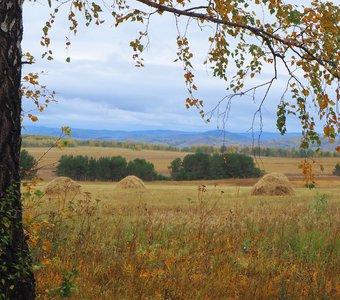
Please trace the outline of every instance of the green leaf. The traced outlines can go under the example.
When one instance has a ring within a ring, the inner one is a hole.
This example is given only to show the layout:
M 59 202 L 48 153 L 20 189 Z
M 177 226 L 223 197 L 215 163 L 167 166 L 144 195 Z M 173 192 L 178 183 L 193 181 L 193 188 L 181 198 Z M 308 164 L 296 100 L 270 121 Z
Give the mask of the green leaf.
M 302 15 L 299 11 L 295 10 L 292 10 L 289 16 L 288 17 L 288 21 L 289 21 L 294 24 L 297 25 L 301 23 L 301 19 Z

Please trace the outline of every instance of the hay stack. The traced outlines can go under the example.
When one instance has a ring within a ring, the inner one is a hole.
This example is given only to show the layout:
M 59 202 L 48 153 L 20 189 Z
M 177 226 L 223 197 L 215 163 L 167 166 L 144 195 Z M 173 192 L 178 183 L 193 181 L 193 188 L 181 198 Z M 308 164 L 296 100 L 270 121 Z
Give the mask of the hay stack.
M 81 185 L 80 185 L 71 179 L 67 177 L 57 177 L 48 184 L 45 190 L 46 195 L 50 196 L 69 195 L 76 195 L 80 193 Z
M 281 196 L 286 195 L 294 195 L 294 190 L 292 185 L 289 180 L 284 174 L 280 173 L 271 173 L 264 176 L 255 184 L 251 193 L 253 195 L 277 195 Z
M 131 175 L 126 177 L 119 182 L 117 183 L 116 188 L 121 189 L 146 189 L 146 188 L 142 180 L 135 176 Z

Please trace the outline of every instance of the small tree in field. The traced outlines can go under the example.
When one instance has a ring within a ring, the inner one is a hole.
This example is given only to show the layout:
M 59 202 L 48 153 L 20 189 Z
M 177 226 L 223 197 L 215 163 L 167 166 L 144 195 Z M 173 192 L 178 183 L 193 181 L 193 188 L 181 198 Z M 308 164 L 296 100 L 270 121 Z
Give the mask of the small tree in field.
M 334 168 L 333 173 L 333 175 L 340 176 L 340 164 L 338 163 L 337 163 Z
M 156 180 L 157 178 L 157 174 L 155 171 L 154 166 L 152 163 L 148 162 L 144 159 L 141 159 L 137 158 L 132 161 L 130 161 L 127 165 L 127 174 L 130 175 L 134 175 L 144 180 Z
M 50 46 L 51 40 L 49 34 L 58 12 L 65 8 L 68 13 L 69 28 L 71 33 L 77 33 L 79 23 L 100 25 L 104 23 L 105 11 L 109 12 L 115 26 L 128 22 L 138 22 L 144 27 L 130 44 L 134 52 L 133 56 L 137 66 L 143 66 L 144 62 L 141 55 L 148 43 L 148 27 L 152 18 L 168 13 L 174 15 L 174 23 L 168 26 L 176 26 L 180 18 L 184 18 L 187 23 L 183 32 L 179 30 L 176 38 L 178 59 L 183 65 L 185 83 L 188 89 L 188 96 L 185 101 L 187 108 L 196 107 L 203 118 L 209 119 L 209 115 L 204 109 L 204 101 L 197 95 L 198 87 L 192 62 L 193 54 L 190 47 L 190 38 L 187 34 L 190 24 L 203 29 L 207 27 L 214 29 L 207 40 L 210 47 L 205 64 L 209 64 L 213 75 L 225 81 L 228 91 L 227 97 L 216 106 L 216 113 L 222 104 L 226 103 L 225 116 L 231 102 L 235 97 L 248 95 L 252 98 L 259 96 L 258 92 L 262 90 L 259 107 L 255 114 L 261 117 L 262 105 L 275 80 L 280 76 L 287 78 L 286 87 L 277 105 L 277 128 L 283 135 L 286 131 L 286 119 L 289 114 L 298 116 L 302 128 L 302 137 L 301 147 L 306 150 L 312 144 L 320 145 L 320 138 L 316 128 L 317 123 L 322 124 L 324 137 L 334 141 L 340 130 L 337 104 L 340 98 L 339 83 L 340 73 L 339 6 L 327 1 L 314 0 L 308 5 L 295 5 L 278 0 L 251 0 L 247 1 L 233 0 L 228 1 L 214 0 L 191 1 L 187 0 L 137 0 L 133 1 L 117 0 L 98 1 L 76 0 L 46 0 L 51 8 L 51 16 L 44 26 L 41 43 L 47 49 L 43 56 L 50 60 L 53 56 Z M 19 163 L 21 132 L 21 96 L 32 98 L 38 109 L 43 110 L 45 100 L 42 93 L 36 92 L 35 88 L 39 86 L 38 75 L 30 73 L 22 78 L 21 73 L 22 65 L 34 61 L 29 53 L 23 60 L 20 46 L 23 34 L 22 13 L 23 0 L 0 0 L 0 166 L 0 298 L 22 300 L 34 299 L 34 278 L 30 266 L 27 244 L 21 225 L 22 215 L 20 196 L 20 167 Z M 265 65 L 271 66 L 272 77 L 254 85 L 246 85 L 247 81 L 256 82 L 253 78 L 260 78 Z M 310 165 L 306 162 L 303 166 L 303 172 L 309 176 Z M 34 87 L 21 86 L 21 79 Z M 37 121 L 36 115 L 28 114 L 32 121 Z M 71 41 L 67 37 L 65 46 L 69 47 Z M 316 110 L 316 116 L 311 112 Z
M 32 179 L 37 173 L 37 168 L 36 170 L 37 164 L 37 163 L 35 159 L 27 150 L 23 149 L 20 154 L 20 171 L 21 179 Z
M 174 159 L 176 160 L 171 161 L 170 166 L 167 168 L 170 170 L 170 174 L 173 179 L 176 179 L 180 173 L 182 168 L 182 160 L 179 158 Z
M 198 153 L 194 154 L 190 154 L 185 156 L 182 163 L 183 168 L 188 180 L 199 179 L 208 179 L 210 174 L 209 175 L 210 167 L 210 155 L 208 154 L 201 153 Z

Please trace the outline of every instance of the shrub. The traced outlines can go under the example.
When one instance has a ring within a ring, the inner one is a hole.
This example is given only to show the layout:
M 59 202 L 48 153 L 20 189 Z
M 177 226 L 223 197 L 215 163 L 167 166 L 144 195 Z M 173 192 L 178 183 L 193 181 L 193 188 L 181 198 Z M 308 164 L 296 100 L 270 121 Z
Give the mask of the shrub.
M 148 162 L 144 159 L 140 159 L 138 158 L 134 160 L 129 162 L 127 168 L 127 172 L 129 175 L 133 175 L 138 177 L 144 180 L 156 180 L 157 178 L 157 174 L 154 169 L 154 165 L 152 163 Z
M 333 171 L 333 175 L 340 176 L 340 165 L 338 162 L 335 166 L 335 167 Z
M 23 149 L 20 154 L 20 174 L 22 179 L 29 180 L 33 178 L 37 174 L 37 170 L 36 167 L 37 163 L 35 159 L 27 150 Z

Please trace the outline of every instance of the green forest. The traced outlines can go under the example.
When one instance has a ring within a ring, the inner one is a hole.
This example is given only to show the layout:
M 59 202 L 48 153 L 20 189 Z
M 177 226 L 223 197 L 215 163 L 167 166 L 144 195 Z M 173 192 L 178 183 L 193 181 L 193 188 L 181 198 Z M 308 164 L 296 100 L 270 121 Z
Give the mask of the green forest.
M 144 180 L 149 181 L 166 179 L 161 175 L 157 174 L 153 164 L 143 159 L 138 158 L 128 162 L 124 157 L 119 156 L 95 158 L 86 156 L 79 155 L 75 156 L 71 155 L 64 155 L 60 158 L 56 173 L 57 176 L 66 176 L 78 181 L 118 181 L 129 175 L 134 175 Z
M 264 174 L 260 169 L 256 167 L 252 157 L 242 154 L 235 153 L 221 154 L 213 154 L 213 155 L 202 153 L 197 153 L 195 154 L 190 154 L 185 156 L 183 160 L 179 158 L 172 161 L 170 166 L 171 176 L 173 180 L 185 180 L 208 179 L 242 178 L 260 177 Z
M 153 164 L 143 159 L 137 158 L 128 162 L 124 157 L 119 156 L 95 158 L 86 156 L 79 155 L 75 156 L 71 155 L 63 155 L 60 159 L 56 171 L 56 176 L 66 176 L 78 181 L 118 181 L 128 175 L 134 175 L 146 181 L 161 180 L 185 180 L 208 179 L 239 178 L 259 177 L 264 173 L 255 166 L 254 162 L 252 157 L 242 154 L 233 153 L 229 154 L 216 154 L 212 155 L 203 153 L 187 154 L 182 161 L 179 157 L 172 161 L 169 167 L 171 178 L 162 175 L 157 173 Z

